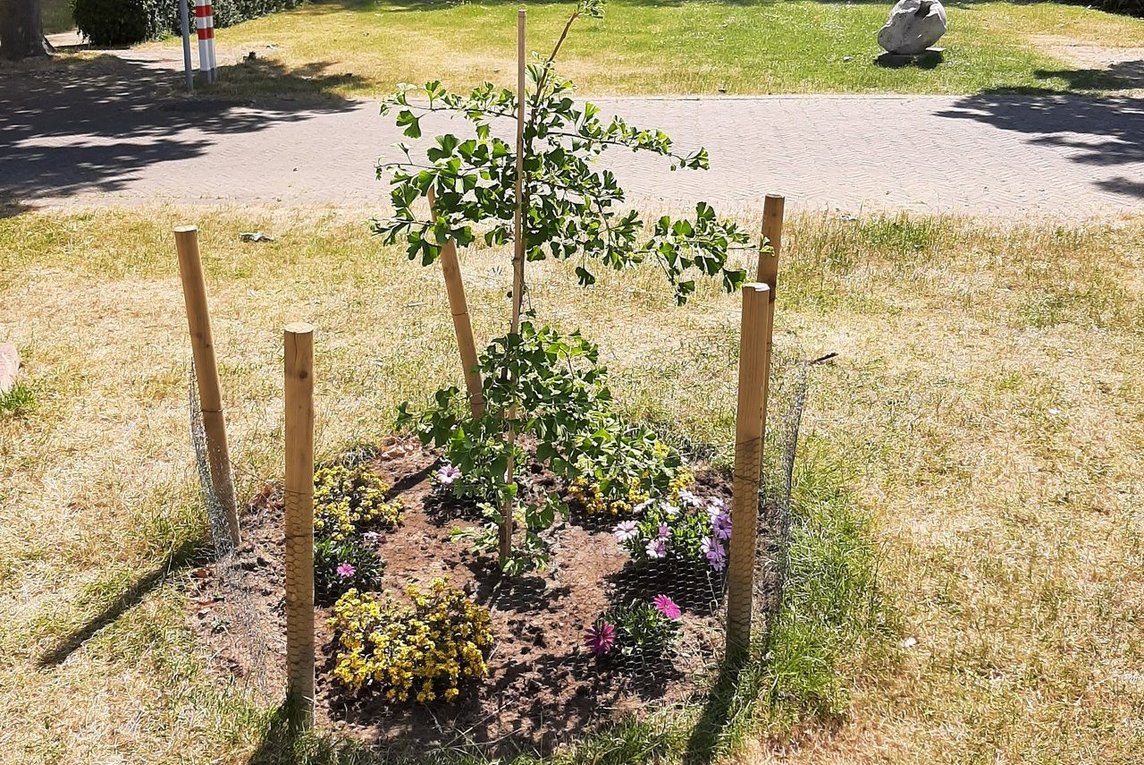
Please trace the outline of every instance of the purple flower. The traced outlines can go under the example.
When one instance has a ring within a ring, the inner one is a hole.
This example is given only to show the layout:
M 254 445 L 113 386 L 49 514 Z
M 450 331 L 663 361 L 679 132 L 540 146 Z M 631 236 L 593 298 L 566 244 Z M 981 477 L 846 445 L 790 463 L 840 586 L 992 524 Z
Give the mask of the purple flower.
M 451 485 L 461 477 L 461 471 L 456 467 L 446 462 L 436 473 L 436 478 L 439 483 L 445 485 Z
M 658 537 L 661 539 L 667 539 L 671 537 L 672 532 L 669 526 L 664 523 L 660 523 L 658 530 Z
M 671 620 L 678 620 L 681 616 L 681 609 L 670 597 L 660 594 L 653 599 L 653 605 L 662 615 Z
M 375 531 L 368 531 L 363 536 L 364 541 L 370 544 L 375 545 L 379 543 L 381 539 L 381 535 Z
M 584 644 L 594 654 L 598 656 L 609 653 L 614 646 L 616 635 L 615 627 L 611 624 L 602 621 L 585 630 Z
M 637 537 L 639 533 L 638 524 L 632 520 L 620 522 L 614 529 L 613 534 L 616 540 L 621 544 Z
M 709 515 L 712 520 L 725 511 L 725 503 L 723 499 L 719 497 L 711 497 L 708 501 L 708 511 Z
M 681 504 L 694 508 L 698 508 L 702 506 L 702 500 L 692 492 L 682 488 L 678 493 L 678 497 Z
M 661 559 L 667 556 L 667 543 L 666 539 L 658 537 L 649 541 L 645 549 L 647 555 L 651 558 Z
M 354 566 L 348 563 L 342 563 L 337 566 L 336 571 L 339 578 L 346 579 L 353 577 L 356 572 L 356 570 Z
M 702 541 L 701 548 L 706 557 L 713 569 L 717 571 L 721 571 L 725 568 L 726 562 L 726 552 L 722 545 L 716 540 L 710 537 L 705 537 Z
M 732 531 L 732 525 L 730 516 L 727 512 L 722 512 L 714 518 L 712 524 L 714 535 L 721 540 L 726 540 L 730 539 Z

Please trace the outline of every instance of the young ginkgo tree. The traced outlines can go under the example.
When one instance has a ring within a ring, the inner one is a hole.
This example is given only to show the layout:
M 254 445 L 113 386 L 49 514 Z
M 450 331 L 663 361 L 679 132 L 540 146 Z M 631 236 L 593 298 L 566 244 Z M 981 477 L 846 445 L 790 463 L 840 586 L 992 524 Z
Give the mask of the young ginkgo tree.
M 378 176 L 390 180 L 393 215 L 373 220 L 372 230 L 388 244 L 402 244 L 409 257 L 427 266 L 436 262 L 449 242 L 464 248 L 481 238 L 488 246 L 514 245 L 514 270 L 549 257 L 573 262 L 580 286 L 593 286 L 599 268 L 624 269 L 651 262 L 663 272 L 681 306 L 695 290 L 696 277 L 717 277 L 726 291 L 735 291 L 745 280 L 745 271 L 728 264 L 729 251 L 746 246 L 749 237 L 732 222 L 719 219 L 709 204 L 698 202 L 693 218 L 662 217 L 648 227 L 635 210 L 623 210 L 625 194 L 611 171 L 597 168 L 595 160 L 614 147 L 663 155 L 672 169 L 701 170 L 709 167 L 706 150 L 680 154 L 663 131 L 636 128 L 619 116 L 605 117 L 595 105 L 574 101 L 572 83 L 557 78 L 554 64 L 573 23 L 580 18 L 601 16 L 599 0 L 586 0 L 572 13 L 550 56 L 528 64 L 523 123 L 519 122 L 521 151 L 503 137 L 520 117 L 518 94 L 486 83 L 465 94 L 449 92 L 437 81 L 421 87 L 404 86 L 382 105 L 382 114 L 394 114 L 407 139 L 420 139 L 425 116 L 440 111 L 464 120 L 471 128 L 467 135 L 442 134 L 416 159 L 410 146 L 399 144 L 404 160 L 378 166 Z M 525 455 L 513 436 L 526 433 L 536 438 L 536 457 L 565 480 L 594 481 L 597 495 L 650 496 L 663 489 L 677 463 L 646 429 L 630 427 L 613 414 L 605 370 L 596 364 L 596 348 L 577 334 L 567 337 L 519 317 L 523 278 L 516 287 L 509 335 L 494 340 L 480 360 L 485 408 L 470 417 L 458 416 L 460 393 L 455 387 L 438 393 L 434 404 L 416 420 L 422 432 L 443 448 L 465 478 L 455 488 L 482 500 L 489 523 L 476 546 L 493 549 L 499 528 L 501 566 L 510 572 L 545 560 L 539 534 L 551 521 L 560 498 L 524 490 L 519 468 Z M 510 545 L 513 516 L 524 523 L 523 547 Z

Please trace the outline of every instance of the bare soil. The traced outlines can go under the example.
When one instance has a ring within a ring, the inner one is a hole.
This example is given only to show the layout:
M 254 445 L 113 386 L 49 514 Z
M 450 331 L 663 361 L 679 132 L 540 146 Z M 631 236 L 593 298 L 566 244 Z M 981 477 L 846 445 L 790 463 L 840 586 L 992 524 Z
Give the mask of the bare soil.
M 650 570 L 633 565 L 611 536 L 611 523 L 579 518 L 575 512 L 551 529 L 551 563 L 545 571 L 510 579 L 502 577 L 489 559 L 471 554 L 466 543 L 450 539 L 452 529 L 477 526 L 473 511 L 433 493 L 429 479 L 439 456 L 414 441 L 390 440 L 370 462 L 404 502 L 403 525 L 383 539 L 379 551 L 386 564 L 381 591 L 399 594 L 409 583 L 424 585 L 442 575 L 490 610 L 495 643 L 488 661 L 489 676 L 467 688 L 455 702 L 391 704 L 374 697 L 355 697 L 332 679 L 335 647 L 328 623 L 331 608 L 316 608 L 317 717 L 320 725 L 335 728 L 377 745 L 422 749 L 476 743 L 502 751 L 526 750 L 548 752 L 575 734 L 631 713 L 681 701 L 693 693 L 715 664 L 723 636 L 718 614 L 721 583 L 698 571 Z M 191 619 L 220 670 L 243 682 L 254 674 L 268 693 L 281 692 L 284 662 L 283 511 L 280 487 L 270 484 L 249 503 L 242 518 L 243 545 L 231 560 L 195 570 Z M 675 657 L 655 667 L 599 662 L 582 644 L 584 631 L 608 606 L 637 597 L 649 599 L 660 593 L 671 595 L 684 609 L 682 634 Z M 723 477 L 706 472 L 698 479 L 703 494 L 730 497 L 730 487 Z M 539 483 L 556 481 L 537 464 L 532 467 Z

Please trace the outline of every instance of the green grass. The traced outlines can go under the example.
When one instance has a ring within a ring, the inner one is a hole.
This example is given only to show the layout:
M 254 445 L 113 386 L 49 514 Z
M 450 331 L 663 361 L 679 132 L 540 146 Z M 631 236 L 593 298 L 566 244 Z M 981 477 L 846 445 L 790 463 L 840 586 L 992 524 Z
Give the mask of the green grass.
M 729 749 L 725 762 L 890 763 L 1058 762 L 1130 764 L 1144 746 L 1144 624 L 1144 534 L 1139 521 L 1144 446 L 1144 220 L 1016 224 L 945 218 L 793 216 L 787 223 L 776 318 L 780 366 L 836 350 L 838 360 L 814 367 L 804 423 L 791 549 L 791 585 L 762 662 L 677 711 L 603 731 L 557 759 L 557 763 L 700 762 Z M 0 220 L 0 324 L 29 360 L 23 373 L 38 402 L 30 413 L 0 419 L 0 712 L 5 722 L 0 762 L 22 763 L 354 762 L 369 753 L 326 736 L 291 742 L 274 719 L 273 702 L 216 669 L 185 623 L 186 545 L 201 545 L 206 533 L 187 434 L 186 377 L 189 356 L 170 228 L 189 220 L 199 222 L 239 494 L 245 497 L 281 469 L 281 326 L 295 319 L 316 321 L 317 457 L 387 433 L 395 405 L 458 378 L 452 331 L 438 270 L 420 268 L 367 236 L 363 215 L 307 210 L 156 209 L 17 215 Z M 530 294 L 542 317 L 598 340 L 624 415 L 648 422 L 724 460 L 732 439 L 738 300 L 703 284 L 688 308 L 675 309 L 661 275 L 650 268 L 602 276 L 592 291 L 576 290 L 570 270 L 561 264 L 529 264 Z M 507 253 L 482 249 L 462 254 L 477 342 L 504 332 Z M 278 240 L 256 245 L 239 242 L 239 231 L 265 230 Z
M 879 52 L 875 34 L 888 15 L 888 4 L 769 0 L 734 2 L 654 2 L 614 0 L 602 20 L 582 19 L 572 33 L 561 58 L 561 71 L 589 95 L 631 94 L 902 93 L 963 94 L 995 89 L 1115 89 L 1129 86 L 1089 67 L 1070 65 L 1055 58 L 1041 38 L 1114 46 L 1144 46 L 1144 21 L 1058 3 L 973 2 L 948 4 L 950 30 L 942 41 L 946 60 L 934 68 L 886 69 L 872 63 Z M 218 32 L 220 50 L 241 54 L 251 51 L 288 71 L 305 69 L 307 77 L 343 78 L 332 86 L 338 94 L 374 96 L 391 90 L 399 83 L 439 79 L 457 89 L 488 80 L 507 85 L 513 83 L 516 3 L 420 2 L 393 0 L 321 2 L 255 20 Z M 529 3 L 529 50 L 547 55 L 572 7 L 570 3 Z M 273 93 L 276 79 L 240 65 L 228 68 L 215 91 L 244 95 Z
M 29 413 L 35 405 L 35 397 L 31 389 L 22 383 L 16 383 L 7 393 L 0 393 L 0 415 L 24 415 Z
M 76 28 L 72 14 L 72 6 L 73 0 L 41 0 L 41 15 L 45 35 L 69 31 Z

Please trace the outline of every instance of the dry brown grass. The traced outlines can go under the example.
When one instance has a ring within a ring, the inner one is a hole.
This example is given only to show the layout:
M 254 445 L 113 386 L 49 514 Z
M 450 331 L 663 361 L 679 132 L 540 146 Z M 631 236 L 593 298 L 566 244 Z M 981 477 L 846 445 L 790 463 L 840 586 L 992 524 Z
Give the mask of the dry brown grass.
M 1140 508 L 1144 495 L 1144 220 L 1002 227 L 961 219 L 842 220 L 800 216 L 791 221 L 780 290 L 778 345 L 814 355 L 837 350 L 841 359 L 817 374 L 805 429 L 828 450 L 874 523 L 882 549 L 882 582 L 914 647 L 874 657 L 848 656 L 841 669 L 851 689 L 853 709 L 837 728 L 811 729 L 780 747 L 763 730 L 744 755 L 753 762 L 1132 762 L 1144 748 L 1144 553 Z M 213 672 L 184 624 L 179 569 L 56 665 L 40 666 L 40 659 L 93 619 L 173 548 L 204 534 L 187 431 L 186 378 L 189 354 L 170 229 L 191 218 L 200 222 L 240 494 L 281 471 L 281 326 L 292 319 L 317 323 L 318 454 L 388 432 L 393 406 L 457 376 L 448 316 L 436 269 L 421 269 L 369 239 L 358 215 L 331 211 L 163 210 L 33 215 L 0 220 L 0 340 L 14 340 L 25 356 L 37 407 L 23 416 L 0 419 L 0 762 L 242 762 L 257 745 L 265 719 L 248 692 Z M 726 444 L 732 429 L 737 301 L 707 289 L 689 310 L 674 309 L 655 272 L 605 276 L 592 292 L 577 291 L 561 267 L 534 269 L 532 302 L 542 316 L 599 340 L 629 414 L 667 423 L 696 440 Z M 479 252 L 464 260 L 478 336 L 502 332 L 509 274 L 501 253 Z M 280 237 L 274 244 L 242 244 L 236 234 L 257 228 Z

